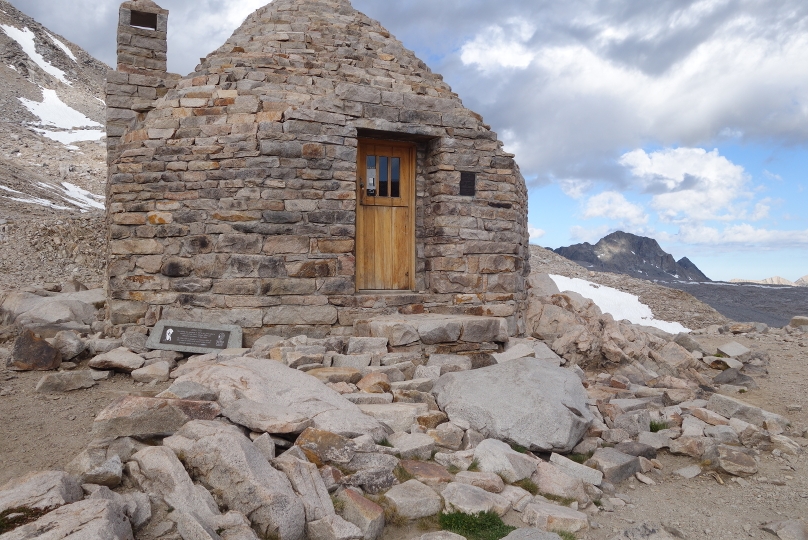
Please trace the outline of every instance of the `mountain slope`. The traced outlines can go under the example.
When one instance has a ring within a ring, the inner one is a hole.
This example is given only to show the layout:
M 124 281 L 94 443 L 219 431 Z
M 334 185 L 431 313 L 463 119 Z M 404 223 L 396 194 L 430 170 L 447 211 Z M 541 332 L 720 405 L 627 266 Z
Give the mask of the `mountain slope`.
M 18 287 L 36 283 L 59 282 L 71 277 L 90 282 L 99 282 L 104 271 L 104 230 L 103 215 L 106 169 L 104 84 L 108 67 L 74 44 L 46 28 L 4 0 L 0 0 L 0 151 L 0 286 Z
M 555 253 L 593 270 L 625 274 L 644 279 L 699 281 L 711 281 L 689 259 L 683 258 L 677 262 L 672 256 L 664 251 L 654 239 L 618 231 L 603 238 L 595 244 L 584 243 L 556 249 Z
M 0 168 L 0 199 L 4 213 L 8 207 L 26 214 L 32 206 L 84 211 L 102 206 L 84 204 L 66 195 L 77 188 L 101 195 L 105 170 L 104 123 L 105 119 L 104 88 L 107 67 L 77 46 L 52 32 L 18 10 L 4 0 L 0 0 L 0 79 L 4 82 L 0 91 L 0 159 L 4 160 L 4 166 Z M 25 183 L 26 175 L 35 180 Z

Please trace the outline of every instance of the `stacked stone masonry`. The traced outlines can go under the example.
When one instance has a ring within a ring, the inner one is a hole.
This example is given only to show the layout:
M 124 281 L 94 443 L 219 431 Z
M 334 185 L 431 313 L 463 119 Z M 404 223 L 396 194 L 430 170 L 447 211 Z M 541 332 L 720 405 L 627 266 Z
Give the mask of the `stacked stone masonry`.
M 108 188 L 110 318 L 114 326 L 153 325 L 160 317 L 242 325 L 247 343 L 262 333 L 325 335 L 351 332 L 355 322 L 384 314 L 433 313 L 505 317 L 511 334 L 522 332 L 528 269 L 527 191 L 518 166 L 479 115 L 465 108 L 449 86 L 378 23 L 353 9 L 348 0 L 277 0 L 251 15 L 225 44 L 206 58 L 194 73 L 175 81 L 169 74 L 145 75 L 121 67 L 110 76 L 111 119 L 130 122 L 111 158 Z M 357 148 L 360 137 L 410 141 L 416 144 L 415 290 L 386 293 L 356 291 Z M 477 173 L 474 197 L 459 195 L 461 172 Z M 149 0 L 124 3 L 128 9 L 149 4 Z M 164 50 L 158 38 L 155 56 L 159 60 Z M 122 7 L 121 28 L 128 26 Z

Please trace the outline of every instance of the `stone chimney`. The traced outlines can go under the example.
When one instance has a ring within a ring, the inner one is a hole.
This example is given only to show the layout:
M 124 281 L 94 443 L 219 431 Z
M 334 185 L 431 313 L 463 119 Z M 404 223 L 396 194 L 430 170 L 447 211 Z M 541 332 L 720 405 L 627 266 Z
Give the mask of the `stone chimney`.
M 146 113 L 154 108 L 155 101 L 166 94 L 176 83 L 179 76 L 167 73 L 167 28 L 169 11 L 162 8 L 150 0 L 131 0 L 121 4 L 119 11 L 119 20 L 117 38 L 117 70 L 108 72 L 106 90 L 108 163 L 112 163 L 117 157 L 117 148 L 124 133 L 130 128 Z

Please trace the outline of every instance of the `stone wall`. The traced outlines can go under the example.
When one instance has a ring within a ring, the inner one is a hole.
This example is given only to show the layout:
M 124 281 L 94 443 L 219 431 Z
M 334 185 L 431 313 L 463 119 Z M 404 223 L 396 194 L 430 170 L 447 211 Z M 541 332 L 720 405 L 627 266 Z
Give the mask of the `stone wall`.
M 205 320 L 242 325 L 248 340 L 268 329 L 284 335 L 350 333 L 356 321 L 383 314 L 431 312 L 506 317 L 511 335 L 521 331 L 528 269 L 527 190 L 517 165 L 479 115 L 466 109 L 451 88 L 376 22 L 353 10 L 348 0 L 277 0 L 249 17 L 229 40 L 155 103 L 155 108 L 122 137 L 120 157 L 111 165 L 108 207 L 110 221 L 109 290 L 113 325 L 150 325 L 160 318 Z M 408 140 L 417 143 L 416 200 L 416 291 L 388 294 L 357 294 L 355 275 L 357 145 L 360 137 Z M 459 195 L 461 171 L 476 173 L 476 194 L 472 197 Z
M 118 156 L 117 149 L 121 136 L 143 119 L 142 115 L 153 108 L 157 99 L 165 96 L 169 88 L 174 86 L 179 76 L 167 73 L 167 28 L 169 12 L 161 8 L 149 0 L 134 0 L 123 3 L 120 7 L 117 40 L 117 69 L 108 71 L 106 91 L 107 119 L 108 162 L 113 163 Z M 132 26 L 132 12 L 139 13 L 146 13 L 154 16 L 155 28 Z

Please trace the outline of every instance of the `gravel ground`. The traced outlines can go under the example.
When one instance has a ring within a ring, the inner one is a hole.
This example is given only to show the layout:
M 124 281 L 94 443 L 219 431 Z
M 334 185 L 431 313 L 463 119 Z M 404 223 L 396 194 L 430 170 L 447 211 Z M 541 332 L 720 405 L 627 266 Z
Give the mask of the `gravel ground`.
M 735 321 L 764 323 L 772 327 L 782 327 L 788 324 L 791 318 L 798 315 L 808 315 L 808 287 L 796 287 L 716 282 L 708 283 L 660 282 L 661 285 L 684 291 L 713 307 L 724 316 Z

